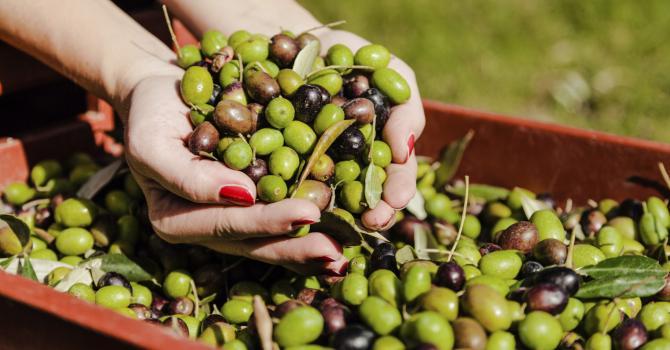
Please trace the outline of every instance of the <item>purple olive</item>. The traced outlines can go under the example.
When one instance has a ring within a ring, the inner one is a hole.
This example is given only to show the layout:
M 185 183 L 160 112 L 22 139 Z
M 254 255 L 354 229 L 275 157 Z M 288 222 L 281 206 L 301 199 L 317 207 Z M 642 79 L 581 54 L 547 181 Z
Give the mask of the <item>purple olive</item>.
M 524 262 L 521 268 L 520 275 L 521 278 L 526 278 L 531 277 L 536 273 L 542 270 L 543 268 L 542 264 L 536 261 L 531 260 L 527 260 L 529 261 Z
M 434 282 L 435 285 L 448 288 L 454 291 L 460 291 L 463 287 L 465 283 L 465 273 L 462 267 L 454 262 L 442 262 L 439 266 L 437 271 L 435 275 Z
M 177 335 L 185 337 L 189 337 L 189 332 L 188 328 L 186 324 L 182 319 L 172 316 L 170 316 L 163 321 L 163 325 L 169 328 Z
M 648 341 L 648 334 L 646 329 L 642 322 L 634 318 L 632 319 L 628 319 L 622 322 L 613 332 L 612 337 L 614 348 L 620 350 L 634 350 L 643 346 Z
M 292 299 L 284 302 L 278 305 L 277 306 L 273 312 L 273 316 L 276 318 L 282 318 L 285 314 L 294 309 L 300 307 L 305 306 L 305 303 L 302 302 L 297 300 L 292 300 Z
M 536 274 L 535 279 L 535 283 L 549 283 L 561 287 L 571 295 L 574 295 L 578 291 L 580 283 L 580 276 L 573 270 L 566 267 L 559 266 L 544 269 Z
M 424 230 L 430 231 L 430 227 L 428 223 L 415 217 L 411 215 L 406 215 L 404 218 L 393 226 L 390 231 L 391 237 L 395 240 L 403 241 L 408 244 L 414 244 L 414 234 L 415 230 L 422 226 Z
M 248 74 L 245 81 L 246 90 L 250 97 L 261 104 L 266 105 L 273 99 L 279 96 L 281 91 L 278 82 L 268 74 L 262 71 L 255 71 Z
M 194 310 L 195 305 L 191 299 L 187 297 L 178 297 L 171 301 L 168 307 L 170 314 L 191 315 Z
M 346 119 L 355 119 L 358 123 L 363 125 L 372 123 L 375 117 L 374 104 L 370 100 L 363 98 L 354 98 L 346 103 L 343 107 Z
M 189 149 L 193 154 L 198 155 L 202 152 L 209 153 L 213 152 L 216 148 L 220 136 L 218 130 L 209 122 L 205 121 L 196 127 L 189 137 L 188 144 Z
M 364 136 L 358 128 L 354 126 L 349 126 L 341 135 L 336 138 L 329 151 L 332 155 L 334 159 L 343 160 L 360 159 L 366 151 L 367 147 Z
M 581 223 L 583 232 L 589 236 L 593 236 L 606 224 L 607 220 L 606 216 L 603 213 L 596 209 L 592 209 L 584 212 L 582 215 L 580 222 Z
M 479 248 L 479 254 L 483 256 L 493 252 L 498 251 L 503 249 L 502 247 L 494 243 L 487 242 L 487 243 L 482 244 Z
M 312 123 L 322 107 L 330 101 L 330 94 L 322 87 L 317 85 L 305 84 L 297 89 L 292 98 L 292 102 L 295 108 L 295 117 L 296 119 L 305 123 Z
M 363 325 L 356 324 L 352 325 L 349 325 L 341 329 L 330 337 L 330 346 L 336 349 L 357 350 L 366 350 L 371 348 L 375 338 L 375 333 Z
M 135 303 L 129 305 L 128 308 L 133 311 L 139 320 L 144 320 L 153 318 L 153 314 L 151 310 L 151 309 L 144 305 Z
M 509 249 L 518 250 L 526 254 L 531 252 L 533 248 L 537 243 L 538 239 L 538 231 L 533 223 L 526 221 L 520 221 L 510 226 L 497 236 L 498 244 L 504 249 Z
M 299 51 L 298 45 L 294 39 L 284 34 L 277 34 L 272 37 L 270 41 L 269 52 L 270 55 L 279 66 L 283 68 L 290 67 L 293 62 Z
M 569 296 L 563 288 L 553 284 L 547 283 L 540 283 L 529 289 L 526 294 L 526 298 L 528 309 L 534 311 L 543 311 L 555 315 L 563 311 L 567 304 Z
M 249 178 L 251 178 L 254 183 L 258 183 L 260 178 L 268 174 L 268 168 L 267 163 L 264 159 L 257 158 L 246 168 L 242 170 Z
M 226 322 L 225 318 L 221 315 L 217 314 L 210 314 L 202 321 L 202 325 L 201 329 L 206 329 L 210 326 L 216 323 L 226 323 Z
M 567 257 L 567 248 L 565 244 L 559 240 L 551 238 L 540 241 L 537 243 L 533 250 L 533 254 L 534 258 L 540 262 L 545 265 L 559 265 L 564 263 Z
M 370 88 L 361 95 L 359 96 L 368 99 L 373 102 L 375 106 L 376 120 L 376 128 L 377 132 L 381 132 L 385 125 L 388 120 L 390 112 L 390 104 L 388 98 L 381 93 L 378 89 L 374 88 Z
M 127 279 L 122 275 L 118 273 L 114 272 L 107 272 L 99 279 L 97 283 L 97 287 L 100 288 L 113 285 L 116 286 L 121 286 L 127 288 L 132 294 L 132 287 Z
M 348 98 L 355 98 L 359 97 L 370 88 L 369 80 L 366 75 L 358 74 L 352 74 L 344 77 L 343 91 L 344 95 Z

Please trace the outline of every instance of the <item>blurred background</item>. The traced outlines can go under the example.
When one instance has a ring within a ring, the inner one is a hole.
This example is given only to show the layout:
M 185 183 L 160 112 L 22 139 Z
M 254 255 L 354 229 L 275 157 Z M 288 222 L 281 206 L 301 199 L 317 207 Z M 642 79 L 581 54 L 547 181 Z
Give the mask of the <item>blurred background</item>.
M 323 23 L 339 20 L 348 21 L 341 28 L 355 32 L 373 42 L 382 44 L 414 68 L 423 97 L 490 111 L 666 142 L 670 142 L 670 47 L 667 43 L 670 30 L 670 0 L 631 1 L 581 0 L 542 1 L 526 0 L 474 0 L 470 1 L 418 0 L 411 1 L 299 0 Z

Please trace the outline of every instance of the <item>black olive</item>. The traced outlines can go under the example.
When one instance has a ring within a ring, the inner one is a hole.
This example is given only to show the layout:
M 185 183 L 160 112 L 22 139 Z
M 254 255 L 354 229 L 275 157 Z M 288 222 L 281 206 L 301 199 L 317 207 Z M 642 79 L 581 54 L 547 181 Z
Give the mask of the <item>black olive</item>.
M 344 131 L 334 142 L 329 151 L 333 158 L 339 160 L 361 159 L 367 148 L 364 135 L 362 133 L 357 127 L 351 126 Z
M 324 105 L 330 101 L 330 96 L 327 91 L 323 87 L 315 85 L 306 84 L 299 87 L 294 94 L 292 98 L 292 101 L 294 105 L 296 114 L 295 116 L 297 120 L 307 123 L 312 123 L 316 116 Z
M 378 89 L 374 88 L 370 88 L 362 94 L 361 93 L 360 97 L 365 98 L 373 102 L 375 107 L 376 119 L 376 128 L 377 132 L 381 132 L 385 125 L 388 120 L 390 112 L 390 104 L 388 98 L 381 93 Z

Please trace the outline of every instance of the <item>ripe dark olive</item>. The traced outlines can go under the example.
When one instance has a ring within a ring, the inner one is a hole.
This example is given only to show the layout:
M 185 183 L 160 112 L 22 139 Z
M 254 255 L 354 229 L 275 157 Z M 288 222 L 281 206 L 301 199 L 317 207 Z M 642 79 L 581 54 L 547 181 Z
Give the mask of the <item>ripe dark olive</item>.
M 520 275 L 521 278 L 527 278 L 532 276 L 543 269 L 543 265 L 537 261 L 529 260 L 525 262 L 524 262 L 521 268 Z
M 178 297 L 171 301 L 168 307 L 171 314 L 191 315 L 194 309 L 194 302 L 190 298 L 186 297 Z
M 226 323 L 226 322 L 225 318 L 221 315 L 217 314 L 209 314 L 202 322 L 202 327 L 201 327 L 203 330 L 216 323 L 217 323 L 221 322 Z
M 533 254 L 534 258 L 540 262 L 545 265 L 559 265 L 564 263 L 567 257 L 567 248 L 565 244 L 559 240 L 551 238 L 540 241 L 533 249 Z
M 483 245 L 479 247 L 479 254 L 483 256 L 493 252 L 498 251 L 503 249 L 502 247 L 494 243 L 484 243 Z
M 664 287 L 656 294 L 656 298 L 659 300 L 664 301 L 670 301 L 670 275 L 666 275 Z
M 591 236 L 595 235 L 600 229 L 607 221 L 606 217 L 603 213 L 596 209 L 592 209 L 584 212 L 582 215 L 580 222 L 584 233 Z
M 403 241 L 408 244 L 414 244 L 414 234 L 415 230 L 421 227 L 428 232 L 430 232 L 430 225 L 424 221 L 410 215 L 406 215 L 404 218 L 393 226 L 390 231 L 391 237 L 395 240 Z
M 303 182 L 297 190 L 295 194 L 294 198 L 310 200 L 313 203 L 322 211 L 329 205 L 332 193 L 331 188 L 323 182 L 315 180 L 310 180 L 308 179 Z
M 631 350 L 638 349 L 648 341 L 648 334 L 642 322 L 634 318 L 632 319 L 628 319 L 621 323 L 614 331 L 612 337 L 614 348 L 620 350 Z
M 460 291 L 463 287 L 465 283 L 465 273 L 461 266 L 454 262 L 442 262 L 439 266 L 437 271 L 435 275 L 433 283 L 438 286 L 448 288 L 454 291 Z
M 146 305 L 134 303 L 129 305 L 128 308 L 134 312 L 138 320 L 144 320 L 153 318 L 153 314 L 151 310 Z
M 97 287 L 100 288 L 107 286 L 121 286 L 127 288 L 132 294 L 132 287 L 127 279 L 122 275 L 118 273 L 114 272 L 107 272 L 98 280 Z
M 152 293 L 152 300 L 151 309 L 153 314 L 157 317 L 161 316 L 164 312 L 164 310 L 167 311 L 166 305 L 168 305 L 170 301 L 162 296 L 158 294 L 154 293 Z
M 224 131 L 234 134 L 242 133 L 243 134 L 252 133 L 255 127 L 252 115 L 248 108 L 239 102 L 228 100 L 222 100 L 216 105 L 213 120 L 218 129 Z M 214 144 L 216 147 L 218 140 Z
M 317 85 L 305 84 L 297 89 L 292 98 L 295 109 L 295 117 L 296 119 L 305 123 L 312 123 L 322 107 L 330 101 L 330 94 L 322 87 Z
M 330 346 L 337 350 L 365 350 L 370 349 L 375 338 L 375 333 L 369 329 L 359 324 L 354 324 L 343 328 L 331 336 L 330 341 Z
M 387 242 L 383 242 L 377 245 L 376 245 L 373 251 L 372 256 L 373 257 L 377 256 L 378 257 L 385 256 L 387 255 L 394 256 L 396 252 L 396 250 L 392 243 Z
M 302 49 L 306 46 L 312 41 L 316 41 L 320 43 L 319 39 L 317 37 L 310 33 L 301 33 L 295 40 L 298 45 L 299 49 Z
M 339 107 L 342 107 L 348 100 L 348 99 L 342 96 L 338 95 L 332 97 L 330 103 L 331 103 Z
M 342 107 L 345 113 L 345 117 L 348 119 L 356 119 L 359 124 L 367 124 L 372 123 L 375 117 L 374 104 L 370 100 L 363 98 L 356 98 L 349 101 Z
M 370 88 L 369 79 L 365 75 L 359 74 L 354 74 L 344 77 L 343 94 L 348 98 L 354 98 L 359 97 Z
M 299 51 L 298 45 L 294 39 L 284 34 L 275 34 L 271 39 L 269 49 L 269 54 L 279 66 L 283 68 L 291 66 L 296 56 Z
M 526 221 L 520 221 L 510 226 L 497 236 L 498 244 L 504 249 L 509 249 L 518 250 L 526 254 L 532 251 L 533 247 L 537 244 L 538 238 L 538 231 L 533 223 Z
M 554 284 L 546 283 L 540 283 L 529 289 L 526 294 L 526 298 L 528 309 L 534 311 L 543 311 L 555 315 L 563 311 L 564 310 L 569 298 L 567 292 L 561 287 Z
M 209 122 L 203 122 L 195 128 L 189 137 L 188 144 L 189 149 L 193 154 L 198 155 L 202 152 L 210 153 L 215 150 L 219 140 L 220 135 L 217 129 Z
M 261 104 L 266 105 L 274 98 L 279 96 L 281 91 L 279 85 L 275 79 L 274 79 L 268 74 L 262 71 L 254 71 L 248 75 L 245 82 L 246 90 L 250 97 Z
M 189 331 L 187 326 L 185 322 L 179 318 L 172 316 L 167 318 L 163 321 L 163 325 L 172 330 L 176 335 L 185 337 L 189 337 Z
M 460 317 L 452 322 L 455 342 L 454 347 L 460 349 L 484 350 L 486 346 L 487 338 L 486 332 L 482 326 L 474 319 L 467 317 Z
M 241 170 L 257 184 L 260 178 L 268 174 L 268 168 L 267 163 L 264 159 L 257 158 L 246 168 Z
M 346 327 L 348 322 L 351 317 L 351 313 L 350 309 L 346 306 L 339 303 L 327 302 L 327 303 L 320 305 L 319 309 L 324 319 L 325 325 L 324 334 L 331 335 L 337 332 Z M 333 300 L 335 299 L 329 298 Z
M 364 136 L 360 130 L 356 126 L 351 126 L 344 131 L 334 142 L 329 151 L 334 159 L 343 160 L 360 159 L 367 149 Z
M 626 199 L 621 202 L 617 210 L 617 215 L 626 216 L 631 218 L 636 221 L 639 221 L 644 211 L 642 204 L 639 200 L 633 199 Z
M 221 86 L 217 84 L 213 84 L 213 91 L 207 103 L 211 105 L 215 105 L 218 100 L 220 95 L 221 95 L 222 91 L 223 90 Z
M 580 278 L 578 274 L 570 268 L 559 266 L 544 269 L 536 274 L 535 281 L 537 283 L 548 283 L 556 285 L 563 288 L 572 296 L 578 291 L 580 283 Z
M 515 289 L 509 292 L 507 296 L 507 299 L 514 301 L 515 301 L 521 304 L 526 302 L 525 296 L 526 298 L 526 296 L 527 291 L 531 288 L 525 286 L 521 286 L 521 287 Z
M 317 304 L 327 297 L 327 295 L 321 291 L 317 289 L 309 288 L 304 288 L 299 291 L 295 299 L 309 305 Z
M 452 244 L 455 240 L 457 236 L 458 232 L 456 227 L 452 224 L 442 219 L 436 219 L 433 223 L 432 228 L 438 242 L 443 245 L 448 246 Z M 413 240 L 412 242 L 407 242 L 413 244 Z
M 398 273 L 397 262 L 395 256 L 395 249 L 392 244 L 386 242 L 376 246 L 371 255 L 370 260 L 371 271 L 382 269 L 387 269 L 397 274 Z
M 383 129 L 385 125 L 388 120 L 390 112 L 390 104 L 388 98 L 381 93 L 378 89 L 374 88 L 370 88 L 362 94 L 361 93 L 360 97 L 368 99 L 373 102 L 375 107 L 376 119 L 376 129 L 378 133 Z

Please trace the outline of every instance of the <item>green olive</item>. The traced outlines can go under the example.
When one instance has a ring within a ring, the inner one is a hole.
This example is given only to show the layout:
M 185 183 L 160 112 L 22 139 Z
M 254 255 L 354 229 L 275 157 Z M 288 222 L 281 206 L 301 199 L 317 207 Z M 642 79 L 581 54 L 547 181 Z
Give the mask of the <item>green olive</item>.
M 359 255 L 349 260 L 348 268 L 348 272 L 351 273 L 357 273 L 362 275 L 365 276 L 367 275 L 367 271 L 369 267 L 369 263 L 367 257 L 363 256 L 364 255 Z
M 117 220 L 117 225 L 118 239 L 128 243 L 134 245 L 139 241 L 140 237 L 140 224 L 136 217 L 132 215 L 124 215 Z
M 570 331 L 576 328 L 581 321 L 584 316 L 585 309 L 583 303 L 579 299 L 573 298 L 569 298 L 568 303 L 563 311 L 559 314 L 558 319 L 564 331 Z
M 198 341 L 214 347 L 220 346 L 224 344 L 229 344 L 232 342 L 236 341 L 236 329 L 231 325 L 227 323 L 223 322 L 217 322 L 207 327 L 207 328 L 202 331 L 198 338 Z M 241 344 L 244 346 L 244 343 Z
M 465 275 L 466 281 L 470 280 L 478 276 L 482 275 L 481 271 L 475 266 L 473 265 L 466 265 L 461 267 L 463 268 Z
M 608 334 L 602 333 L 594 333 L 587 341 L 585 345 L 585 350 L 612 350 L 612 342 L 611 338 Z
M 269 159 L 269 164 L 268 164 L 270 173 L 279 176 L 286 181 L 290 180 L 294 175 L 298 168 L 300 160 L 298 154 L 291 148 L 283 146 L 272 152 Z
M 74 266 L 78 265 L 82 260 L 83 262 L 83 258 L 79 256 L 63 256 L 59 261 L 66 264 L 73 266 Z M 46 248 L 41 248 L 44 249 Z
M 257 192 L 260 199 L 266 202 L 270 203 L 279 201 L 285 198 L 287 194 L 287 188 L 286 184 L 283 179 L 279 176 L 275 175 L 267 175 L 262 177 L 257 184 Z
M 178 56 L 177 63 L 179 67 L 185 69 L 198 62 L 202 60 L 202 57 L 200 51 L 196 46 L 191 44 L 188 44 L 181 47 L 179 51 Z
M 588 336 L 597 332 L 602 332 L 606 333 L 610 331 L 623 321 L 624 314 L 616 309 L 616 305 L 611 302 L 600 302 L 589 310 L 585 315 L 583 323 L 584 330 Z M 641 320 L 644 324 L 644 320 Z
M 211 57 L 220 50 L 227 45 L 227 39 L 224 34 L 217 30 L 209 30 L 203 34 L 203 36 L 200 42 L 201 44 L 202 53 L 207 57 Z
M 402 322 L 402 317 L 398 309 L 388 303 L 384 299 L 374 296 L 368 296 L 360 305 L 358 311 L 360 316 L 364 323 L 368 325 L 374 332 L 380 335 L 388 335 L 398 328 Z
M 185 102 L 190 105 L 204 104 L 208 102 L 213 92 L 213 81 L 211 76 L 207 69 L 199 66 L 190 66 L 185 72 L 182 78 L 180 87 L 181 95 L 184 101 Z
M 373 272 L 369 277 L 369 293 L 370 295 L 379 297 L 395 307 L 401 306 L 402 298 L 401 290 L 402 290 L 401 282 L 395 274 L 389 270 L 385 269 L 380 269 Z
M 228 39 L 228 44 L 236 50 L 237 46 L 243 42 L 247 41 L 252 37 L 250 33 L 248 31 L 244 30 L 238 30 L 234 32 L 233 32 Z
M 600 250 L 602 251 L 605 256 L 609 258 L 618 256 L 622 254 L 623 250 L 623 238 L 619 232 L 613 227 L 609 226 L 605 226 L 600 229 L 596 235 L 596 241 Z
M 302 345 L 310 343 L 317 339 L 322 333 L 324 326 L 324 319 L 320 312 L 314 308 L 309 306 L 303 306 L 294 309 L 288 312 L 281 318 L 279 322 L 274 328 L 274 339 L 282 348 L 286 347 Z
M 670 213 L 667 205 L 661 198 L 654 196 L 650 196 L 646 202 L 647 210 L 654 215 L 654 217 L 658 220 L 659 224 L 666 228 L 670 227 Z
M 354 160 L 346 160 L 335 163 L 335 183 L 346 181 L 355 181 L 359 176 L 361 172 L 361 169 L 358 163 Z
M 99 166 L 95 164 L 79 164 L 72 169 L 69 174 L 68 179 L 76 188 L 82 185 L 92 176 L 99 170 Z
M 342 281 L 342 293 L 343 301 L 349 305 L 354 305 L 352 306 L 360 305 L 368 296 L 368 281 L 363 275 L 357 274 L 347 274 Z
M 285 98 L 280 96 L 271 100 L 267 106 L 265 110 L 265 115 L 266 119 L 271 126 L 278 129 L 282 129 L 286 127 L 293 121 L 295 114 L 295 110 L 292 104 L 289 100 Z
M 393 104 L 401 104 L 408 101 L 411 93 L 410 88 L 406 80 L 396 71 L 390 68 L 380 68 L 375 70 L 372 76 L 372 84 L 376 87 L 385 95 L 386 95 Z
M 216 151 L 215 151 L 218 158 L 219 159 L 223 159 L 225 151 L 228 147 L 229 146 L 239 138 L 235 137 L 224 137 L 219 140 L 219 141 L 217 145 Z
M 373 165 L 375 169 L 375 173 L 373 175 L 377 177 L 379 183 L 383 184 L 385 181 L 387 177 L 387 175 L 384 169 L 379 166 L 375 165 Z M 358 180 L 365 184 L 368 169 L 370 168 L 370 164 L 362 169 L 362 170 Z
M 73 227 L 63 230 L 56 239 L 55 245 L 59 252 L 65 255 L 81 255 L 93 248 L 94 240 L 90 232 L 82 228 Z
M 384 46 L 376 44 L 368 44 L 358 49 L 354 57 L 354 61 L 356 65 L 361 65 L 368 66 L 372 67 L 376 69 L 385 68 L 388 64 L 390 60 L 391 56 L 389 51 Z
M 222 307 L 221 312 L 224 318 L 229 322 L 233 324 L 242 324 L 247 322 L 251 316 L 253 312 L 253 308 L 252 304 L 247 301 L 243 300 L 235 299 L 231 299 L 224 303 Z
M 669 339 L 661 338 L 657 338 L 659 339 L 654 339 L 646 343 L 640 348 L 638 349 L 643 350 L 660 350 L 669 349 L 670 347 L 670 341 Z
M 228 62 L 224 64 L 219 72 L 219 84 L 224 88 L 235 82 L 240 80 L 240 76 L 241 74 L 239 66 L 239 62 L 237 60 L 233 60 Z
M 562 241 L 566 239 L 565 231 L 561 222 L 557 215 L 552 210 L 544 209 L 533 213 L 530 220 L 536 227 L 538 232 L 538 241 L 541 241 L 550 238 L 556 239 Z
M 18 206 L 22 205 L 32 199 L 37 194 L 36 190 L 30 187 L 26 184 L 22 182 L 16 182 L 10 184 L 6 186 L 3 193 L 6 201 L 11 204 Z
M 241 170 L 247 167 L 251 164 L 253 157 L 253 152 L 250 145 L 246 141 L 241 139 L 238 139 L 233 142 L 225 149 L 223 158 L 225 165 L 234 170 Z
M 295 150 L 298 154 L 303 155 L 311 153 L 317 141 L 317 135 L 308 125 L 300 121 L 293 120 L 284 128 L 283 133 L 285 144 Z
M 386 335 L 376 339 L 373 345 L 372 350 L 405 350 L 405 346 L 402 341 L 395 337 L 390 335 Z
M 251 39 L 240 43 L 234 47 L 236 54 L 241 57 L 244 64 L 256 61 L 262 61 L 266 60 L 269 54 L 269 44 L 268 40 L 258 39 Z
M 257 131 L 253 134 L 249 140 L 250 145 L 257 155 L 263 156 L 271 154 L 275 150 L 280 147 L 284 145 L 284 138 L 281 132 L 275 129 L 269 128 L 264 128 Z
M 455 320 L 458 316 L 459 305 L 458 296 L 451 290 L 447 288 L 437 287 L 432 287 L 428 292 L 422 295 L 420 303 L 422 308 L 425 310 L 434 311 L 438 313 L 448 320 L 451 321 Z
M 651 302 L 643 306 L 638 316 L 638 318 L 643 324 L 648 332 L 653 332 L 657 330 L 662 326 L 670 321 L 670 302 Z
M 374 140 L 372 147 L 372 162 L 379 167 L 384 168 L 390 164 L 392 159 L 392 152 L 389 146 L 386 142 L 378 140 Z
M 520 322 L 518 330 L 520 339 L 523 344 L 529 348 L 540 350 L 551 350 L 557 348 L 562 338 L 563 332 L 560 322 L 550 314 L 542 311 L 532 311 L 527 315 L 525 319 Z
M 308 82 L 309 84 L 318 85 L 326 89 L 329 93 L 332 96 L 336 95 L 342 88 L 343 82 L 342 78 L 339 72 L 333 69 L 327 69 L 316 73 L 310 77 L 309 76 Z
M 620 216 L 612 219 L 607 222 L 607 225 L 614 228 L 625 238 L 629 239 L 634 240 L 637 235 L 637 228 L 634 220 L 629 217 Z
M 123 191 L 117 190 L 112 190 L 106 194 L 105 199 L 105 205 L 106 209 L 114 215 L 119 216 L 131 213 L 132 200 L 128 194 Z
M 152 293 L 150 289 L 138 283 L 134 282 L 130 282 L 132 291 L 131 299 L 131 303 L 140 304 L 145 306 L 150 307 L 153 299 Z
M 373 132 L 373 126 L 370 122 L 369 124 L 364 124 L 358 127 L 359 131 L 363 134 L 365 141 L 366 144 L 369 145 L 372 143 Z
M 31 170 L 30 177 L 32 181 L 35 186 L 41 186 L 45 184 L 49 180 L 61 176 L 63 171 L 61 164 L 57 161 L 53 160 L 43 160 L 36 164 Z
M 467 285 L 462 301 L 463 306 L 466 312 L 472 316 L 486 329 L 490 332 L 501 330 L 506 330 L 511 326 L 512 320 L 508 307 L 506 299 L 494 289 L 484 284 Z
M 171 298 L 184 297 L 188 295 L 191 291 L 191 283 L 192 279 L 190 275 L 186 272 L 182 270 L 176 270 L 169 273 L 165 278 L 163 282 L 163 291 L 165 295 Z
M 514 187 L 510 192 L 507 199 L 506 203 L 511 210 L 517 211 L 522 209 L 522 199 L 524 196 L 530 199 L 536 199 L 536 194 L 531 191 L 524 188 L 518 187 Z
M 517 276 L 523 263 L 522 259 L 516 251 L 510 250 L 499 250 L 487 254 L 482 257 L 479 263 L 479 268 L 483 275 L 490 275 L 498 277 L 502 279 L 512 279 Z
M 594 265 L 606 258 L 603 252 L 599 249 L 589 244 L 575 244 L 573 251 L 573 265 L 575 269 L 590 265 Z
M 89 285 L 82 283 L 75 283 L 69 288 L 68 293 L 74 296 L 79 299 L 89 302 L 94 303 L 96 297 L 96 293 Z
M 466 214 L 463 226 L 463 230 L 462 234 L 473 239 L 475 239 L 480 235 L 481 231 L 481 224 L 478 218 L 474 215 Z
M 47 285 L 51 287 L 55 287 L 60 281 L 72 271 L 72 268 L 68 267 L 59 266 L 51 271 L 47 276 L 46 279 Z
M 58 261 L 58 259 L 57 255 L 53 250 L 49 249 L 42 249 L 38 250 L 35 250 L 30 253 L 29 257 L 32 259 L 45 260 L 54 261 Z
M 304 80 L 298 73 L 291 69 L 281 69 L 276 78 L 280 87 L 283 96 L 291 97 L 299 87 L 305 84 Z
M 464 241 L 462 240 L 457 247 L 455 251 L 458 255 L 454 257 L 454 261 L 458 263 L 460 266 L 473 265 L 477 266 L 481 258 L 481 254 L 476 246 L 470 246 L 462 243 Z
M 109 285 L 99 289 L 95 294 L 95 303 L 102 306 L 109 308 L 116 309 L 123 308 L 127 307 L 130 303 L 131 299 L 131 295 L 130 291 L 126 288 L 122 286 L 114 285 Z
M 364 204 L 363 191 L 363 184 L 359 181 L 347 181 L 343 183 L 340 189 L 338 197 L 340 203 L 344 208 L 350 212 L 355 214 L 362 213 L 365 208 Z
M 514 335 L 508 332 L 504 331 L 497 331 L 490 334 L 487 341 L 486 345 L 485 350 L 512 350 L 516 349 L 516 341 Z
M 317 56 L 314 61 L 311 71 L 316 71 L 325 68 L 325 61 L 321 56 Z
M 425 267 L 420 265 L 411 266 L 402 280 L 403 284 L 403 294 L 405 302 L 411 302 L 431 289 L 431 278 L 429 270 Z
M 326 61 L 328 65 L 350 66 L 354 64 L 354 55 L 352 51 L 346 45 L 340 44 L 335 44 L 328 49 L 326 56 Z
M 436 218 L 443 219 L 449 221 L 448 213 L 453 211 L 451 205 L 451 201 L 448 196 L 442 193 L 438 193 L 425 202 L 425 209 L 428 214 Z
M 516 219 L 509 217 L 505 218 L 502 218 L 497 221 L 492 228 L 491 231 L 493 235 L 493 240 L 495 241 L 500 233 L 506 229 L 510 226 L 518 222 Z
M 334 162 L 331 157 L 326 154 L 322 154 L 317 160 L 310 172 L 310 177 L 319 181 L 328 181 L 333 175 L 335 170 L 335 166 Z
M 266 303 L 270 303 L 270 295 L 266 288 L 258 282 L 250 281 L 240 281 L 233 285 L 230 289 L 228 294 L 231 298 L 245 301 L 251 304 L 253 301 L 253 296 L 257 295 L 261 296 Z
M 430 311 L 424 311 L 414 315 L 401 326 L 400 334 L 402 338 L 408 346 L 415 346 L 422 343 L 428 343 L 434 345 L 440 350 L 449 350 L 453 348 L 454 344 L 454 333 L 450 323 L 437 313 Z

